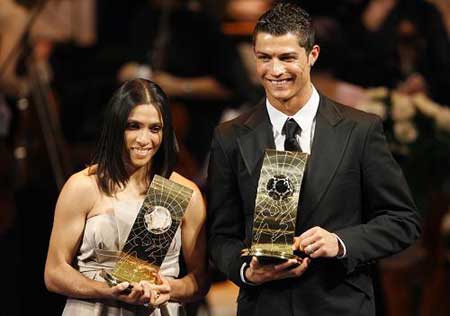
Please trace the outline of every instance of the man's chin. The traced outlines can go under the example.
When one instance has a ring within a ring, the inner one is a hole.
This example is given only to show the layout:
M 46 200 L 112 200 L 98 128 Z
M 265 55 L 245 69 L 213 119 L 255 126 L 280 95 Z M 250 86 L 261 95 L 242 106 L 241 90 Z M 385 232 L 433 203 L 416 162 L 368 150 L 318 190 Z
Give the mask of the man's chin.
M 275 92 L 270 94 L 271 98 L 278 102 L 282 102 L 281 103 L 288 101 L 291 97 L 289 93 L 287 92 Z

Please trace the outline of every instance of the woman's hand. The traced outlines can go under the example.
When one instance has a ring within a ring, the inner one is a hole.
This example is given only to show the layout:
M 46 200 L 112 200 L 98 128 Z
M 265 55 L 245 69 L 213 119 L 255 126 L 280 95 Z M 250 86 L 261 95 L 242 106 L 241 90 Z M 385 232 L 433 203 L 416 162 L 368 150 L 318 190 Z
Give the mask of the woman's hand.
M 169 301 L 171 297 L 171 287 L 167 278 L 163 277 L 162 275 L 158 275 L 158 284 L 149 284 L 151 288 L 152 293 L 152 297 L 151 304 L 155 306 L 159 306 Z
M 158 275 L 158 284 L 153 284 L 147 281 L 141 281 L 138 283 L 123 282 L 111 288 L 113 298 L 129 304 L 140 305 L 146 305 L 154 307 L 157 307 L 169 301 L 171 297 L 170 293 L 171 289 L 169 282 L 165 277 Z
M 154 300 L 154 293 L 151 288 L 151 284 L 145 281 L 138 282 L 140 283 L 135 283 L 123 282 L 111 288 L 113 298 L 124 302 L 129 304 L 140 305 L 155 305 L 151 302 Z

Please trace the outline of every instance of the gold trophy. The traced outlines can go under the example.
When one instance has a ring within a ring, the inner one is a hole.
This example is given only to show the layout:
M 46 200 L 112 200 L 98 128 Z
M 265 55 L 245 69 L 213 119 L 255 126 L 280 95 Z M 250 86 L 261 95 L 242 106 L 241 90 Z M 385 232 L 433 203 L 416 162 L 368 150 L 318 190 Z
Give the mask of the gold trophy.
M 309 155 L 303 152 L 279 151 L 268 149 L 265 152 L 264 159 L 258 184 L 253 223 L 252 238 L 250 247 L 242 250 L 241 255 L 245 261 L 249 261 L 253 256 L 257 257 L 260 263 L 265 264 L 274 264 L 283 262 L 289 259 L 298 258 L 293 252 L 292 247 L 297 217 L 299 199 L 302 181 L 307 161 Z
M 114 269 L 110 272 L 102 271 L 102 276 L 109 286 L 114 286 L 122 282 L 138 282 L 144 280 L 148 281 L 154 284 L 158 282 L 157 274 L 170 246 L 191 198 L 193 193 L 191 189 L 157 175 L 155 175 L 122 250 Z

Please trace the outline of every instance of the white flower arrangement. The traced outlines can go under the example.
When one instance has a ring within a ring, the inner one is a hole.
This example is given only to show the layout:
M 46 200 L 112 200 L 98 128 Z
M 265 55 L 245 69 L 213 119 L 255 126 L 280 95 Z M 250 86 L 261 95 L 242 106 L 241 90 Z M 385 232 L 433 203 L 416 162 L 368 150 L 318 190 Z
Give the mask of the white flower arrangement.
M 361 110 L 378 115 L 382 118 L 387 141 L 394 158 L 402 169 L 410 185 L 412 191 L 421 208 L 428 209 L 428 203 L 431 192 L 442 192 L 450 197 L 450 107 L 436 103 L 424 94 L 405 95 L 394 91 L 389 91 L 386 87 L 367 90 L 364 104 L 356 107 Z
M 366 93 L 367 95 L 366 102 L 355 107 L 366 112 L 372 113 L 377 115 L 384 120 L 390 119 L 392 122 L 392 131 L 393 135 L 398 142 L 402 144 L 411 144 L 415 142 L 419 135 L 419 131 L 416 126 L 415 119 L 419 113 L 432 121 L 436 131 L 440 132 L 449 133 L 448 137 L 450 138 L 450 108 L 439 104 L 431 100 L 424 93 L 419 93 L 412 95 L 402 94 L 396 91 L 391 92 L 386 88 L 380 87 L 378 88 L 368 89 Z

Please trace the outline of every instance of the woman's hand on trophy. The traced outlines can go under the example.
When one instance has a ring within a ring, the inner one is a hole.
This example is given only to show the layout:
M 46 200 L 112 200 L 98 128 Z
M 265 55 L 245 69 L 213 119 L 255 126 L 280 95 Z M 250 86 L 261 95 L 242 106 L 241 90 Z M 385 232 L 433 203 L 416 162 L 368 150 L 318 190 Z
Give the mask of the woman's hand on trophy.
M 137 284 L 143 289 L 143 293 L 139 299 L 139 303 L 144 305 L 147 306 L 155 306 L 152 301 L 153 297 L 152 284 L 147 281 L 141 281 Z
M 270 281 L 289 278 L 298 277 L 304 273 L 308 267 L 310 260 L 309 258 L 299 259 L 290 259 L 280 264 L 261 264 L 256 257 L 253 257 L 250 263 L 247 267 L 244 272 L 245 279 L 251 283 L 258 285 Z
M 158 275 L 158 280 L 157 284 L 151 284 L 152 297 L 151 302 L 154 306 L 159 306 L 164 304 L 170 300 L 171 296 L 171 287 L 169 283 L 168 279 L 160 275 Z
M 336 235 L 320 227 L 316 226 L 306 231 L 298 237 L 295 237 L 293 247 L 294 250 L 299 250 L 307 254 L 310 258 L 327 257 L 336 257 L 342 255 L 342 250 L 340 246 L 339 241 Z
M 143 282 L 135 283 L 123 282 L 111 288 L 113 296 L 116 299 L 125 302 L 129 304 L 136 304 L 143 305 L 148 304 L 151 300 L 151 287 Z

